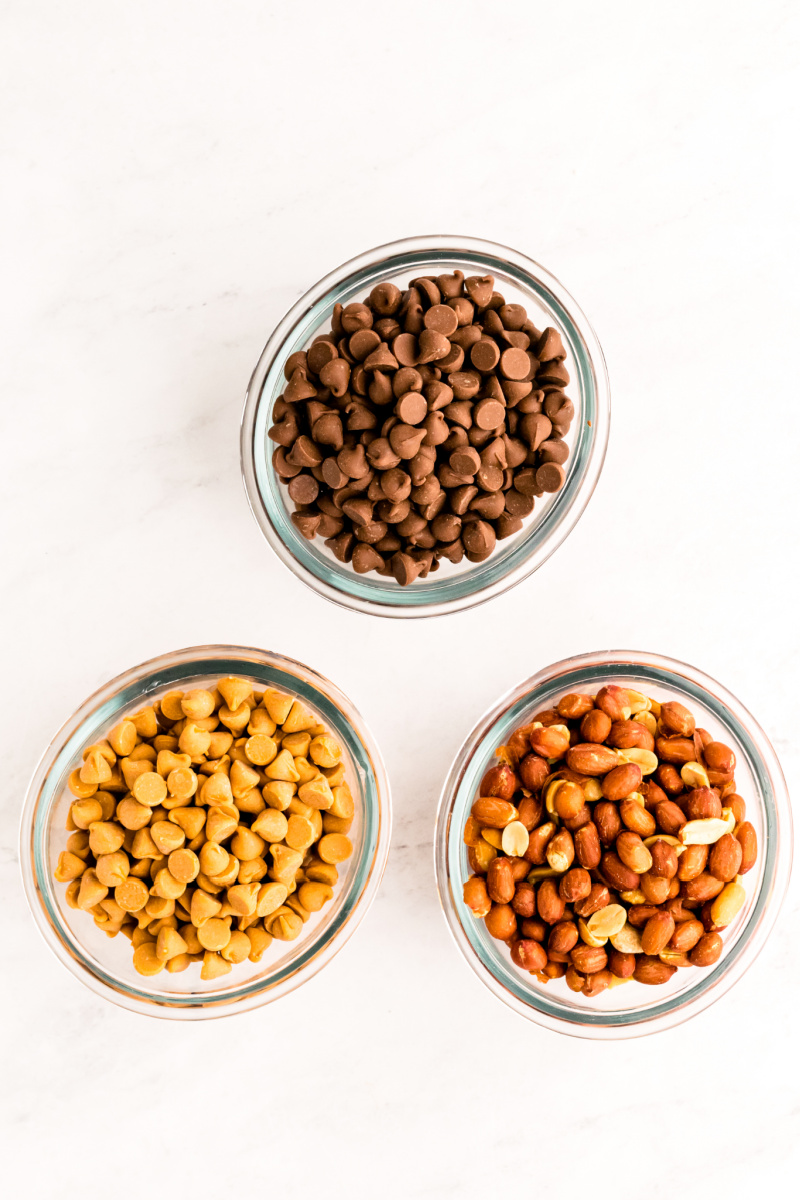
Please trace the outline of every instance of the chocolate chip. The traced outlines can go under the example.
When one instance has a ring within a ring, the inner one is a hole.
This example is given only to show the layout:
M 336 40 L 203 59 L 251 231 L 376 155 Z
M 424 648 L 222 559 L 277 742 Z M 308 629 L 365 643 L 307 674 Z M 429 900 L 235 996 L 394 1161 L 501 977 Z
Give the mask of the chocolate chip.
M 496 520 L 505 509 L 504 493 L 498 491 L 483 493 L 474 498 L 470 505 L 470 511 L 478 512 L 482 516 L 488 520 Z
M 407 462 L 407 470 L 415 487 L 420 486 L 433 470 L 436 463 L 436 453 L 435 448 L 422 445 L 412 459 Z
M 349 531 L 345 531 L 328 540 L 326 544 L 331 550 L 336 558 L 340 561 L 346 563 L 351 561 L 353 555 L 355 543 L 354 535 Z
M 375 544 L 380 541 L 388 533 L 388 527 L 386 523 L 379 521 L 373 521 L 362 525 L 354 527 L 354 535 L 359 542 L 371 544 Z
M 562 487 L 565 479 L 565 471 L 561 465 L 552 461 L 543 463 L 538 469 L 536 473 L 537 484 L 546 492 L 556 492 Z
M 389 500 L 396 503 L 409 497 L 412 489 L 411 477 L 400 468 L 393 468 L 382 473 L 381 480 L 382 489 Z
M 483 334 L 480 326 L 472 324 L 458 329 L 450 338 L 451 343 L 459 346 L 467 351 L 477 342 L 482 339 Z
M 426 431 L 401 422 L 390 431 L 389 440 L 391 447 L 400 458 L 407 460 L 413 458 L 425 437 Z
M 299 368 L 293 372 L 284 392 L 284 399 L 289 403 L 294 404 L 317 395 L 317 389 L 308 379 L 304 370 Z
M 404 520 L 409 514 L 411 510 L 411 502 L 407 499 L 399 502 L 393 503 L 388 500 L 383 501 L 378 505 L 377 514 L 380 519 L 388 524 L 398 524 Z
M 523 415 L 519 424 L 518 431 L 533 450 L 537 449 L 550 435 L 552 431 L 552 424 L 548 417 L 541 413 Z
M 489 523 L 483 520 L 476 520 L 463 528 L 462 539 L 468 559 L 472 562 L 480 562 L 488 558 L 494 548 L 496 541 L 495 531 Z
M 502 323 L 506 330 L 518 331 L 522 330 L 524 324 L 527 319 L 527 312 L 523 306 L 516 304 L 505 304 L 498 311 L 498 315 Z
M 441 542 L 448 543 L 453 541 L 460 536 L 462 525 L 461 518 L 454 514 L 450 513 L 444 513 L 434 518 L 431 524 L 432 531 L 436 538 Z
M 384 317 L 374 322 L 373 327 L 375 331 L 383 341 L 390 342 L 402 331 L 400 324 L 392 317 Z
M 479 452 L 470 446 L 465 446 L 452 452 L 449 459 L 449 465 L 456 474 L 466 476 L 474 476 L 481 464 Z
M 441 302 L 441 293 L 437 285 L 434 280 L 428 277 L 422 277 L 413 281 L 413 286 L 417 288 L 421 297 L 428 306 L 438 306 Z
M 423 426 L 426 431 L 426 435 L 423 445 L 432 446 L 434 447 L 441 444 L 447 439 L 449 432 L 449 427 L 442 413 L 438 412 L 430 412 L 423 422 Z
M 422 506 L 429 505 L 434 499 L 443 494 L 438 478 L 434 475 L 429 475 L 422 483 L 412 488 L 411 499 L 415 504 Z
M 321 469 L 324 481 L 332 490 L 337 490 L 345 486 L 349 478 L 341 469 L 335 457 L 330 457 L 325 459 L 321 465 Z
M 464 274 L 460 270 L 456 270 L 451 274 L 444 274 L 437 277 L 436 281 L 443 299 L 447 299 L 460 297 L 464 279 Z
M 321 514 L 317 513 L 309 513 L 296 511 L 291 514 L 291 521 L 306 540 L 313 540 L 316 535 L 321 519 Z
M 324 386 L 335 396 L 339 397 L 344 395 L 348 388 L 351 368 L 347 362 L 340 358 L 336 358 L 324 365 L 320 372 L 319 377 Z
M 437 361 L 437 367 L 445 373 L 457 372 L 461 369 L 464 363 L 465 356 L 464 351 L 460 346 L 455 345 L 451 345 L 449 352 L 445 357 Z
M 372 381 L 368 388 L 368 394 L 371 401 L 378 406 L 382 406 L 387 404 L 392 400 L 393 396 L 392 386 L 389 377 L 380 370 L 376 369 L 373 374 Z
M 301 467 L 291 463 L 286 458 L 286 450 L 282 447 L 278 447 L 273 453 L 272 460 L 274 468 L 282 480 L 286 480 L 293 477 L 301 471 Z
M 534 499 L 531 495 L 522 493 L 514 487 L 505 493 L 505 509 L 510 515 L 518 517 L 524 517 L 529 515 L 533 511 L 534 503 Z
M 418 361 L 417 354 L 417 344 L 416 337 L 411 333 L 405 332 L 398 335 L 392 342 L 392 351 L 398 363 L 402 366 L 412 366 Z
M 309 349 L 307 357 L 308 369 L 318 375 L 325 365 L 337 357 L 338 353 L 334 344 L 326 338 L 313 343 Z
M 435 304 L 424 314 L 424 324 L 427 329 L 443 335 L 447 340 L 458 327 L 458 318 L 453 308 L 444 304 Z
M 500 360 L 500 352 L 496 342 L 491 338 L 482 338 L 473 344 L 470 350 L 471 364 L 479 371 L 488 373 L 496 367 Z
M 473 419 L 472 414 L 473 406 L 468 400 L 462 399 L 456 399 L 443 410 L 444 414 L 449 421 L 466 429 L 470 429 Z
M 418 341 L 419 348 L 417 361 L 422 364 L 434 362 L 447 356 L 451 348 L 449 340 L 443 334 L 427 328 L 420 333 Z
M 372 329 L 361 329 L 351 336 L 348 343 L 348 349 L 353 358 L 359 362 L 364 360 L 381 345 L 381 340 L 378 334 Z
M 521 399 L 515 404 L 516 411 L 522 415 L 541 412 L 543 408 L 543 404 L 545 396 L 544 391 L 538 390 L 529 393 Z
M 373 429 L 377 424 L 377 418 L 373 410 L 364 405 L 357 402 L 353 402 L 348 404 L 345 411 L 348 413 L 347 424 L 347 430 L 359 432 Z
M 312 440 L 305 435 L 301 435 L 295 442 L 291 449 L 287 454 L 287 461 L 301 468 L 310 468 L 321 464 L 323 456 L 319 449 Z
M 391 559 L 391 564 L 392 573 L 399 584 L 406 586 L 417 578 L 422 569 L 422 564 L 406 553 L 398 552 Z
M 568 372 L 562 361 L 558 360 L 554 360 L 551 362 L 543 363 L 540 368 L 537 374 L 537 383 L 544 385 L 550 385 L 559 388 L 565 387 L 569 382 L 570 377 Z
M 551 462 L 559 464 L 563 464 L 566 460 L 569 452 L 568 447 L 562 439 L 554 437 L 542 443 L 539 449 L 539 456 L 542 462 Z
M 505 447 L 508 467 L 512 469 L 516 468 L 524 463 L 528 452 L 527 447 L 523 442 L 518 439 L 505 434 L 503 440 Z
M 497 519 L 496 526 L 497 539 L 501 540 L 511 536 L 523 528 L 523 522 L 521 518 L 504 513 Z
M 295 503 L 305 505 L 313 504 L 319 493 L 319 483 L 312 475 L 301 473 L 291 480 L 288 486 L 289 495 Z
M 269 435 L 270 439 L 287 448 L 291 447 L 299 434 L 299 426 L 296 420 L 292 417 L 285 417 L 270 428 Z
M 342 512 L 347 516 L 357 525 L 362 525 L 366 524 L 372 520 L 373 512 L 373 504 L 365 497 L 356 497 L 345 502 L 342 506 Z
M 419 504 L 419 510 L 421 514 L 427 522 L 434 520 L 443 510 L 447 501 L 447 496 L 445 492 L 441 490 L 428 504 Z M 417 544 L 421 544 L 418 540 Z
M 284 366 L 284 376 L 288 382 L 296 370 L 300 370 L 303 375 L 307 374 L 308 362 L 307 352 L 299 351 L 292 354 L 288 357 Z
M 564 359 L 566 355 L 560 334 L 553 327 L 547 327 L 534 347 L 536 355 L 543 363 Z
M 384 560 L 382 556 L 374 547 L 365 542 L 357 542 L 352 551 L 352 561 L 353 569 L 361 575 L 376 569 L 384 565 Z
M 341 311 L 341 326 L 344 331 L 351 334 L 363 329 L 371 328 L 373 321 L 372 311 L 363 303 L 354 302 L 349 304 Z
M 392 316 L 399 308 L 402 301 L 402 294 L 399 288 L 391 282 L 387 281 L 377 284 L 371 291 L 369 301 L 371 308 L 382 316 Z
M 482 465 L 475 475 L 475 481 L 482 490 L 489 492 L 497 492 L 502 488 L 504 473 L 500 467 L 495 465 Z
M 482 277 L 475 276 L 469 277 L 465 280 L 465 287 L 468 294 L 475 304 L 480 308 L 484 307 L 490 303 L 492 297 L 494 286 L 494 280 L 492 276 L 487 275 Z
M 369 469 L 364 448 L 361 444 L 351 447 L 345 447 L 337 456 L 337 462 L 342 471 L 351 479 L 357 479 L 366 474 Z
M 396 370 L 398 365 L 397 357 L 392 352 L 386 343 L 381 342 L 368 356 L 364 361 L 364 367 L 366 371 L 388 370 Z M 400 338 L 395 338 L 394 343 L 395 345 Z M 407 335 L 398 335 L 402 337 Z
M 487 398 L 476 403 L 473 410 L 473 420 L 480 430 L 494 430 L 502 424 L 505 414 L 505 406 L 497 400 Z
M 453 513 L 457 515 L 462 516 L 467 512 L 469 505 L 478 493 L 478 488 L 473 485 L 466 485 L 455 489 L 450 494 L 450 507 Z
M 457 538 L 456 540 L 449 544 L 442 545 L 440 552 L 442 557 L 446 558 L 454 564 L 461 562 L 464 556 L 464 548 L 461 539 Z
M 427 415 L 428 411 L 427 401 L 421 392 L 409 391 L 399 398 L 394 410 L 401 422 L 410 425 L 419 425 Z
M 451 373 L 448 377 L 448 384 L 452 389 L 456 400 L 465 400 L 473 398 L 481 389 L 481 377 L 477 372 L 471 371 Z
M 514 477 L 514 486 L 521 494 L 529 496 L 539 496 L 543 494 L 543 490 L 536 481 L 536 471 L 531 467 L 526 467 L 516 473 Z
M 527 353 L 523 350 L 513 347 L 509 347 L 500 355 L 500 370 L 507 380 L 523 380 L 529 371 L 530 367 Z
M 441 381 L 433 381 L 425 386 L 424 394 L 427 402 L 428 412 L 434 412 L 443 408 L 453 401 L 454 397 L 452 389 L 449 385 Z
M 398 466 L 401 460 L 392 448 L 387 438 L 380 437 L 373 440 L 366 449 L 366 455 L 371 465 L 378 470 L 387 470 L 392 467 Z
M 315 535 L 324 539 L 329 539 L 335 537 L 343 530 L 344 526 L 343 520 L 331 517 L 330 515 L 322 514 Z

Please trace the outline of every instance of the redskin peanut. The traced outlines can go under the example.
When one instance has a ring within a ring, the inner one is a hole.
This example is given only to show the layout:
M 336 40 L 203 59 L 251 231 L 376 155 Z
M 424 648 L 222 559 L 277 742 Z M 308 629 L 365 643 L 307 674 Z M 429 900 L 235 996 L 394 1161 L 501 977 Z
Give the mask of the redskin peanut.
M 651 986 L 665 984 L 679 967 L 711 965 L 723 951 L 721 933 L 736 917 L 748 898 L 740 877 L 757 863 L 756 829 L 745 820 L 746 803 L 736 790 L 734 752 L 696 724 L 692 712 L 675 700 L 662 703 L 612 683 L 592 695 L 574 692 L 539 711 L 498 750 L 499 762 L 486 772 L 463 834 L 473 875 L 463 890 L 468 909 L 486 920 L 489 934 L 508 943 L 513 962 L 543 985 L 563 978 L 567 986 L 590 1000 L 615 983 L 628 979 Z

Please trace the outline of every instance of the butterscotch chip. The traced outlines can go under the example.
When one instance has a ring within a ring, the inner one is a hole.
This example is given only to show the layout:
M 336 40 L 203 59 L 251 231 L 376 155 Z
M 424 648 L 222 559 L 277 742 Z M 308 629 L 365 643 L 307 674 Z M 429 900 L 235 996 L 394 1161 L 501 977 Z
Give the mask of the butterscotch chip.
M 161 804 L 167 795 L 167 783 L 158 773 L 151 771 L 145 771 L 136 778 L 131 789 L 134 798 L 141 804 L 151 808 Z

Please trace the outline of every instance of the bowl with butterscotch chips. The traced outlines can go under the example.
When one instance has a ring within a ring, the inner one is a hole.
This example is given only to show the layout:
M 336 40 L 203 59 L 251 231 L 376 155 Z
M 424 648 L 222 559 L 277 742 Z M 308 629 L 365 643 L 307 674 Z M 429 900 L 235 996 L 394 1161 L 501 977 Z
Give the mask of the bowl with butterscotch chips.
M 377 745 L 353 703 L 333 684 L 308 667 L 273 652 L 233 645 L 188 648 L 153 659 L 118 676 L 86 700 L 52 740 L 34 774 L 23 809 L 20 858 L 26 895 L 40 933 L 61 962 L 92 991 L 132 1011 L 168 1018 L 201 1019 L 247 1011 L 288 993 L 319 971 L 348 940 L 376 896 L 388 852 L 391 818 L 389 785 Z
M 319 594 L 340 605 L 373 615 L 414 617 L 442 614 L 477 605 L 516 585 L 538 568 L 569 534 L 590 500 L 603 464 L 609 429 L 609 389 L 602 351 L 591 325 L 573 298 L 551 273 L 518 251 L 474 238 L 426 235 L 368 250 L 323 278 L 292 307 L 269 338 L 248 386 L 241 429 L 241 462 L 247 497 L 263 535 L 287 567 Z

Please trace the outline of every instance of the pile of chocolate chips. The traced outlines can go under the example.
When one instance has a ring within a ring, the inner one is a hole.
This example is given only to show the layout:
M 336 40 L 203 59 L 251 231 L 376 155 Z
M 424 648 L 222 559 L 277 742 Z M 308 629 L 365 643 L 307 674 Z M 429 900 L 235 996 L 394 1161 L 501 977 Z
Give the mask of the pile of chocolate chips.
M 439 558 L 480 563 L 492 553 L 498 540 L 516 533 L 534 507 L 535 498 L 562 488 L 568 448 L 564 439 L 575 412 L 563 389 L 569 381 L 560 334 L 553 328 L 538 331 L 521 305 L 506 303 L 490 276 L 466 278 L 457 270 L 452 274 L 413 279 L 405 293 L 389 281 L 376 284 L 365 302 L 334 306 L 330 332 L 317 337 L 307 351 L 291 354 L 284 367 L 288 386 L 275 404 L 269 437 L 278 444 L 272 460 L 296 508 L 290 519 L 306 539 L 322 537 L 335 556 L 359 573 L 375 571 L 405 585 L 439 567 Z

